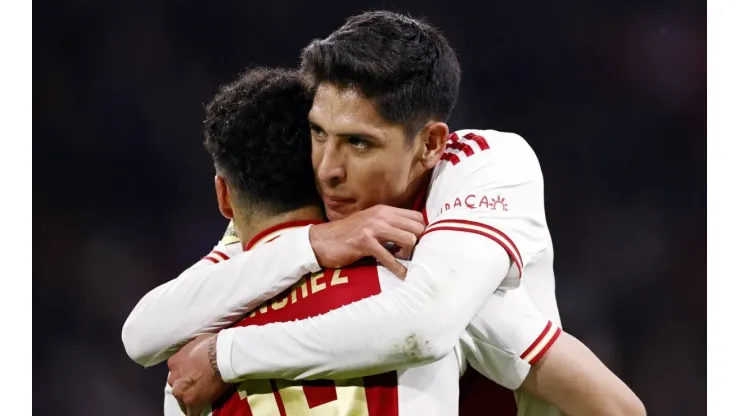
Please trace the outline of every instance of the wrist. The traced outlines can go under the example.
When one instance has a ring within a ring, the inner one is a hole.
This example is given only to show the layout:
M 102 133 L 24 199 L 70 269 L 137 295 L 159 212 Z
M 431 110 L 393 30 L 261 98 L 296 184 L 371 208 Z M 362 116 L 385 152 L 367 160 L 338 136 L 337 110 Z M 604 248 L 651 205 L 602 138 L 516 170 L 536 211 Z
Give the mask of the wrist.
M 229 328 L 219 332 L 215 338 L 215 348 L 216 350 L 215 357 L 220 376 L 222 380 L 228 383 L 238 381 L 231 360 L 234 331 L 238 328 Z
M 215 375 L 219 377 L 221 376 L 218 364 L 217 348 L 217 344 L 218 334 L 214 335 L 209 341 L 207 352 L 209 363 Z
M 330 262 L 326 252 L 327 247 L 324 229 L 328 224 L 317 224 L 310 226 L 308 231 L 309 241 L 315 257 L 320 266 L 329 268 L 336 267 L 336 265 L 329 264 Z

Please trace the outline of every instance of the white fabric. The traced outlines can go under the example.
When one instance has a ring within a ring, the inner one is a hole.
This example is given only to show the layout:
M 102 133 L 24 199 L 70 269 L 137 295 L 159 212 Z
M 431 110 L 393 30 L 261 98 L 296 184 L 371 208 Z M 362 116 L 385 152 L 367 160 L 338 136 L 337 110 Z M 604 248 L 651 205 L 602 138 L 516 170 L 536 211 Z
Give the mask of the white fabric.
M 428 234 L 420 240 L 404 283 L 390 290 L 314 318 L 291 322 L 252 327 L 232 328 L 222 331 L 218 337 L 219 367 L 225 380 L 230 381 L 245 378 L 313 379 L 318 378 L 342 379 L 416 366 L 435 361 L 452 352 L 465 328 L 491 297 L 510 267 L 510 259 L 501 246 L 478 234 L 437 232 Z M 467 247 L 489 245 L 487 256 L 475 256 Z
M 298 243 L 308 240 L 308 226 L 285 232 L 280 238 L 246 253 L 238 254 L 231 259 L 214 264 L 209 260 L 202 260 L 184 272 L 179 277 L 152 290 L 140 300 L 125 322 L 122 332 L 122 339 L 128 355 L 135 361 L 144 366 L 151 366 L 165 360 L 175 353 L 184 343 L 200 334 L 213 333 L 230 325 L 264 301 L 276 295 L 289 287 L 305 274 L 320 269 L 310 245 Z M 286 263 L 286 257 L 294 260 Z
M 448 142 L 446 160 L 437 167 L 426 205 L 429 223 L 435 223 L 441 215 L 455 215 L 456 219 L 481 222 L 498 230 L 504 247 L 511 248 L 511 242 L 516 248 L 512 257 L 520 254 L 522 265 L 522 281 L 515 279 L 517 271 L 514 264 L 500 288 L 513 288 L 520 284 L 526 287 L 526 296 L 518 296 L 519 289 L 507 292 L 504 296 L 515 298 L 517 305 L 531 301 L 538 310 L 558 328 L 561 324 L 555 293 L 555 281 L 553 269 L 553 246 L 546 222 L 544 206 L 544 182 L 537 157 L 526 141 L 518 135 L 490 130 L 460 130 Z M 508 388 L 516 388 L 523 382 L 529 371 L 530 365 L 519 356 L 522 345 L 509 344 L 514 350 L 490 343 L 501 329 L 507 327 L 497 320 L 514 316 L 509 312 L 518 307 L 520 317 L 530 307 L 489 303 L 470 325 L 479 329 L 467 332 L 474 336 L 472 344 L 465 335 L 462 339 L 463 349 L 471 365 L 487 377 Z M 562 414 L 557 408 L 525 392 L 517 390 L 513 393 L 517 402 L 519 416 L 554 416 Z M 494 314 L 496 306 L 507 312 L 500 314 Z
M 454 352 L 433 363 L 396 371 L 397 378 L 398 410 L 400 415 L 457 415 L 459 393 L 458 388 L 462 355 L 461 350 L 456 347 Z M 507 352 L 501 353 L 498 361 L 488 361 L 482 371 L 512 371 L 501 364 L 517 363 L 512 367 L 520 371 L 519 360 L 528 371 L 528 363 L 518 359 L 517 354 L 527 347 L 542 331 L 547 322 L 526 298 L 526 294 L 514 291 L 522 295 L 514 297 L 501 292 L 488 301 L 484 310 L 497 313 L 503 306 L 513 312 L 512 316 L 522 315 L 522 319 L 517 322 L 515 318 L 499 319 L 492 325 L 500 325 L 500 336 L 494 336 L 494 343 Z M 385 268 L 378 266 L 376 271 L 381 291 L 390 291 L 405 285 Z M 340 399 L 344 390 L 356 391 L 355 387 L 342 387 L 342 381 L 337 381 L 338 400 L 321 406 L 322 408 L 340 410 L 349 404 Z M 469 328 L 468 342 L 475 346 L 479 341 L 474 337 L 491 329 L 490 325 L 474 323 Z M 166 416 L 180 416 L 174 397 L 164 399 L 171 402 L 170 407 L 173 411 Z M 272 394 L 267 394 L 264 399 L 259 399 L 259 412 L 271 412 L 265 407 L 264 400 L 273 401 Z M 250 382 L 240 383 L 238 390 L 248 398 Z M 291 400 L 290 405 L 302 409 L 301 404 Z M 234 332 L 222 331 L 220 337 Z M 357 277 L 348 273 L 350 282 Z M 219 349 L 218 356 L 223 357 L 225 352 Z M 529 343 L 519 337 L 529 337 Z M 326 290 L 336 290 L 327 285 Z M 293 307 L 292 302 L 283 307 Z M 484 322 L 477 317 L 474 321 Z M 351 407 L 354 412 L 358 407 Z M 513 326 L 524 328 L 519 330 Z M 305 304 L 300 299 L 299 304 Z M 524 300 L 520 305 L 518 300 Z M 502 358 L 506 355 L 508 359 Z
M 459 337 L 472 366 L 491 379 L 510 388 L 517 388 L 529 372 L 529 363 L 520 356 L 542 332 L 548 321 L 559 327 L 560 321 L 555 300 L 552 267 L 552 245 L 545 221 L 542 175 L 534 152 L 520 136 L 492 131 L 457 131 L 457 145 L 449 148 L 450 157 L 435 169 L 425 209 L 430 226 L 416 250 L 406 283 L 388 291 L 321 316 L 301 321 L 224 330 L 218 338 L 218 362 L 224 379 L 263 378 L 345 378 L 416 366 L 442 358 L 461 355 L 455 347 Z M 533 399 L 517 392 L 521 414 L 551 414 L 547 405 L 531 413 Z M 312 251 L 306 234 L 295 249 L 300 252 Z M 505 316 L 489 313 L 503 307 L 507 312 Z M 282 252 L 281 261 L 299 261 Z M 528 290 L 514 289 L 521 285 L 520 277 L 524 278 Z M 223 306 L 211 305 L 221 310 L 216 315 L 223 314 Z M 399 397 L 403 396 L 404 387 L 399 387 Z M 457 373 L 464 363 L 457 362 Z M 468 150 L 458 143 L 468 144 Z
M 322 316 L 303 321 L 227 330 L 219 340 L 220 348 L 232 351 L 228 357 L 219 357 L 222 374 L 228 379 L 243 377 L 312 378 L 342 378 L 360 372 L 365 373 L 424 364 L 443 357 L 451 351 L 467 325 L 503 282 L 503 289 L 518 287 L 522 270 L 533 264 L 547 250 L 550 240 L 545 220 L 542 176 L 535 153 L 520 136 L 490 131 L 461 131 L 451 136 L 447 152 L 451 154 L 434 171 L 425 208 L 430 224 L 415 251 L 405 285 Z M 405 351 L 402 346 L 410 341 L 415 347 L 413 351 Z M 360 350 L 369 360 L 357 355 Z M 461 137 L 472 144 L 463 143 Z

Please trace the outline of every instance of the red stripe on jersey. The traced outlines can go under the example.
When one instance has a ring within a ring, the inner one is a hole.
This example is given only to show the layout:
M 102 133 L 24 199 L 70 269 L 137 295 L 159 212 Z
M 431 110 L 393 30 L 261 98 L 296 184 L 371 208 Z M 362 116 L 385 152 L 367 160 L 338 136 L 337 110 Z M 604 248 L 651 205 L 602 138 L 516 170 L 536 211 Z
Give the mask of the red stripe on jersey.
M 460 137 L 455 133 L 453 133 L 448 136 L 448 141 L 446 145 L 445 152 L 442 156 L 441 160 L 445 160 L 449 161 L 454 165 L 460 162 L 460 158 L 451 150 L 458 150 L 463 152 L 468 157 L 473 156 L 476 151 L 473 147 L 469 145 L 466 141 L 472 141 L 476 143 L 481 151 L 491 149 L 484 137 L 473 133 L 469 133 L 463 136 L 464 140 L 460 140 Z
M 210 253 L 218 255 L 224 260 L 228 260 L 230 257 L 226 254 L 222 252 L 217 250 L 214 250 Z
M 399 416 L 398 397 L 398 384 L 396 371 L 362 378 L 364 383 L 369 416 Z
M 547 343 L 540 351 L 537 355 L 530 360 L 530 365 L 535 365 L 539 360 L 550 348 L 561 334 L 561 329 L 557 327 L 556 331 L 551 338 Z
M 466 155 L 467 156 L 471 156 L 474 154 L 474 150 L 472 147 L 467 144 L 459 142 L 453 142 L 447 145 L 448 149 L 449 148 L 463 151 Z
M 519 272 L 520 279 L 523 273 L 523 268 L 519 258 L 516 255 L 503 241 L 496 236 L 482 231 L 468 228 L 448 226 L 437 226 L 438 222 L 434 224 L 434 228 L 427 228 L 420 238 L 432 232 L 441 230 L 448 231 L 455 231 L 472 233 L 486 237 L 498 243 L 508 254 L 516 266 Z
M 270 234 L 282 229 L 298 227 L 310 225 L 320 224 L 324 222 L 317 220 L 308 220 L 304 221 L 294 221 L 282 223 L 266 229 L 262 231 L 253 237 L 244 247 L 245 251 L 249 251 L 254 245 L 262 239 Z
M 449 161 L 454 165 L 460 162 L 460 160 L 458 156 L 454 154 L 450 153 L 444 153 L 441 158 L 441 160 L 444 160 Z
M 270 384 L 275 398 L 279 413 L 279 416 L 288 416 L 283 402 L 276 384 L 274 380 L 270 380 Z M 250 413 L 252 413 L 251 410 L 250 408 Z
M 454 223 L 471 225 L 481 227 L 489 230 L 499 235 L 507 241 L 511 245 L 513 249 L 516 253 L 516 256 L 511 255 L 523 266 L 523 261 L 520 253 L 515 243 L 504 233 L 498 229 L 489 225 L 482 223 L 468 220 L 448 219 L 436 221 L 433 225 L 444 223 Z
M 302 382 L 304 392 L 309 408 L 313 408 L 333 401 L 337 400 L 337 394 L 334 381 L 332 380 L 307 380 Z
M 464 136 L 463 137 L 469 140 L 471 140 L 477 143 L 481 150 L 487 150 L 490 148 L 486 140 L 481 136 L 477 135 L 473 133 L 469 133 Z
M 542 340 L 547 334 L 552 326 L 552 322 L 548 321 L 547 325 L 541 333 L 536 339 L 520 356 L 520 358 L 524 359 L 533 349 L 537 347 Z
M 203 257 L 203 260 L 208 260 L 214 263 L 214 264 L 219 262 L 220 261 L 213 257 L 209 256 Z

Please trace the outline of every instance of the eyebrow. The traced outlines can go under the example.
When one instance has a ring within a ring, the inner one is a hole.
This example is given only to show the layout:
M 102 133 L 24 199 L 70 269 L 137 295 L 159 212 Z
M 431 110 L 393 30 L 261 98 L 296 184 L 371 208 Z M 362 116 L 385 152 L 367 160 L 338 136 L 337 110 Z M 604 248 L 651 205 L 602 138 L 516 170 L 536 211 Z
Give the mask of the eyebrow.
M 379 137 L 373 134 L 364 132 L 344 132 L 340 134 L 336 134 L 337 136 L 345 138 L 350 137 L 356 137 L 364 139 L 368 139 L 372 141 L 378 141 L 382 142 L 383 140 Z M 310 119 L 310 116 L 308 121 L 311 128 L 316 129 L 322 131 L 326 130 L 318 123 Z

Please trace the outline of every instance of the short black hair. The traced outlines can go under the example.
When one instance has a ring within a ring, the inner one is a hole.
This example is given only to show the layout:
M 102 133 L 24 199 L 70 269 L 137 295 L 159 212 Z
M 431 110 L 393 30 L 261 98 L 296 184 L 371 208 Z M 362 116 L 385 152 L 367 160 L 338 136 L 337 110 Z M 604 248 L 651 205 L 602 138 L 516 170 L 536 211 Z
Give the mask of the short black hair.
M 461 70 L 456 54 L 440 31 L 423 21 L 388 11 L 371 11 L 349 18 L 343 26 L 324 39 L 312 41 L 302 52 L 301 67 L 310 87 L 316 88 L 321 82 L 328 82 L 340 88 L 356 89 L 369 99 L 373 100 L 376 110 L 383 117 L 389 121 L 402 124 L 408 136 L 417 132 L 428 120 L 433 119 L 447 122 L 458 98 Z
M 244 201 L 274 214 L 279 214 L 308 206 L 321 206 L 315 184 L 311 160 L 310 133 L 307 115 L 312 104 L 312 97 L 307 91 L 300 73 L 296 70 L 265 68 L 256 68 L 245 71 L 232 83 L 221 86 L 214 98 L 206 107 L 206 118 L 204 122 L 205 147 L 212 158 L 217 170 Z

